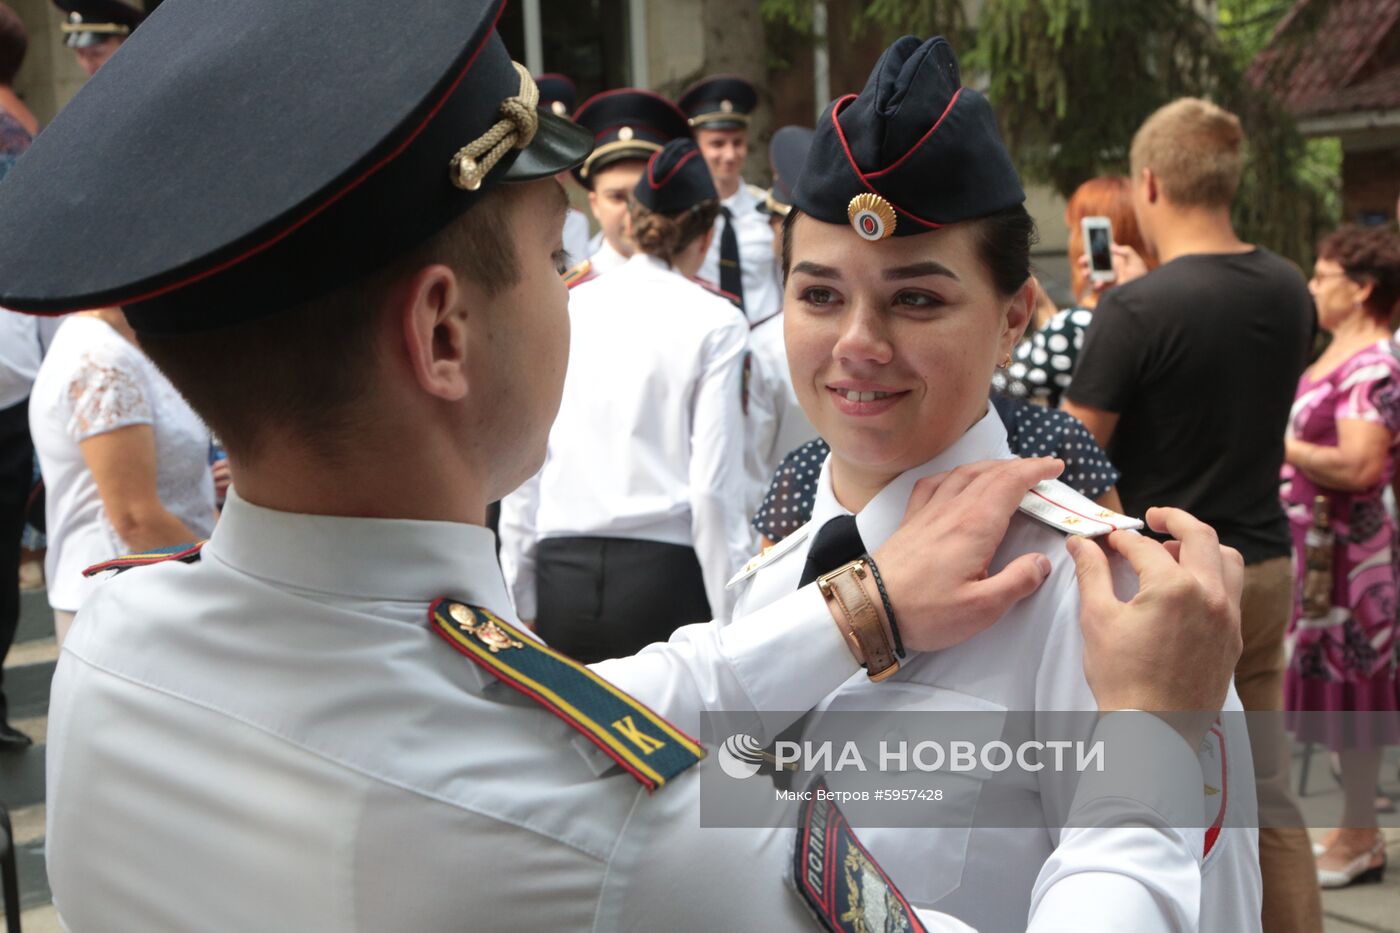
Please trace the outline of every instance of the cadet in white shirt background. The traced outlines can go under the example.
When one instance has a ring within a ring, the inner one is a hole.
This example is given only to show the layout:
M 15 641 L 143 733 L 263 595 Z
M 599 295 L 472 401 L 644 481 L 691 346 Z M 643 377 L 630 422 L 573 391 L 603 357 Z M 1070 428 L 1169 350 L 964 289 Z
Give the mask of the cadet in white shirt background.
M 812 520 L 736 577 L 738 619 L 881 546 L 903 517 L 917 480 L 975 461 L 1010 457 L 1004 426 L 986 398 L 992 372 L 1020 338 L 1035 303 L 1029 258 L 1034 225 L 1023 205 L 1024 195 L 986 98 L 959 83 L 957 61 L 946 40 L 905 37 L 884 54 L 861 93 L 839 99 L 820 120 L 783 229 L 786 270 L 786 342 L 794 387 L 803 407 L 832 450 L 818 479 Z M 909 659 L 879 686 L 860 676 L 821 702 L 818 711 L 881 710 L 1003 713 L 1095 709 L 1079 626 L 1074 565 L 1054 531 L 1027 517 L 1016 518 L 997 556 L 996 567 L 1038 552 L 1048 554 L 1052 571 L 1035 595 L 1011 608 L 998 625 L 949 650 Z M 979 810 L 976 782 L 958 801 L 974 815 L 970 828 L 869 829 L 861 837 L 911 903 L 951 914 L 979 929 L 1017 930 L 1033 906 L 1032 884 L 1054 853 L 1076 777 L 1050 768 L 1014 777 L 1012 803 L 1002 794 Z M 1199 754 L 1211 831 L 1204 837 L 1199 911 L 1200 929 L 1228 933 L 1260 929 L 1261 897 L 1251 759 L 1242 714 L 1209 732 Z M 1112 531 L 1122 518 L 1057 483 L 1037 494 L 1064 519 L 1056 527 L 1079 534 Z M 1147 880 L 1125 865 L 1119 889 L 1107 884 L 1090 912 L 1107 916 L 1131 909 Z M 1224 708 L 1241 710 L 1232 686 Z
M 766 217 L 756 210 L 763 193 L 743 181 L 742 172 L 748 152 L 748 131 L 750 116 L 757 103 L 757 92 L 751 83 L 737 76 L 722 75 L 706 78 L 689 87 L 677 101 L 690 123 L 721 198 L 721 217 L 716 223 L 716 234 L 698 274 L 736 297 L 750 322 L 759 322 L 780 311 L 783 291 L 771 261 L 772 232 Z
M 781 307 L 769 317 L 753 323 L 750 333 L 752 368 L 749 395 L 749 421 L 750 427 L 749 468 L 755 479 L 754 495 L 747 505 L 748 514 L 754 515 L 761 504 L 777 469 L 787 454 L 817 437 L 816 431 L 801 408 L 792 385 L 783 335 L 783 313 Z M 791 209 L 792 187 L 801 172 L 810 148 L 813 130 L 805 127 L 787 126 L 775 131 L 770 144 L 770 161 L 773 179 L 772 187 L 758 207 L 767 218 L 774 233 L 772 262 L 781 281 L 781 223 Z
M 700 831 L 695 744 L 624 690 L 692 730 L 702 709 L 806 709 L 860 670 L 839 614 L 812 585 L 731 626 L 693 625 L 635 657 L 600 663 L 593 674 L 547 650 L 517 625 L 483 522 L 485 509 L 540 466 L 568 355 L 566 292 L 556 273 L 566 199 L 551 176 L 585 158 L 588 135 L 535 106 L 537 90 L 494 33 L 500 1 L 241 5 L 169 0 L 57 118 L 0 190 L 0 303 L 33 312 L 65 312 L 107 303 L 123 306 L 145 348 L 226 442 L 237 487 L 207 546 L 117 561 L 62 650 L 52 691 L 48 755 L 48 876 L 67 931 L 716 929 L 739 923 L 773 931 L 836 929 L 843 921 L 784 880 L 798 854 L 792 831 Z M 1216 708 L 1239 653 L 1240 559 L 1185 513 L 1164 511 L 1179 552 L 1135 536 L 1113 535 L 1146 583 L 1131 603 L 1113 598 L 1102 553 L 1081 547 L 1086 668 L 1102 710 Z M 1145 763 L 1160 780 L 1082 787 L 1075 808 L 1095 814 L 1098 800 L 1136 800 L 1137 808 L 1110 825 L 1066 832 L 1036 883 L 1029 930 L 1193 930 L 1199 843 L 1199 776 L 1191 749 L 1205 727 L 1149 719 Z M 919 484 L 904 525 L 877 554 L 909 653 L 947 649 L 989 625 L 1045 579 L 1030 556 L 988 576 L 988 563 L 1024 493 L 1057 466 L 1033 460 L 969 466 Z M 910 910 L 848 835 L 841 843 L 866 872 L 837 879 L 831 895 L 863 897 L 871 919 L 905 911 L 909 930 L 968 930 L 950 916 Z M 1122 893 L 1125 864 L 1141 869 L 1142 896 L 1103 916 L 1098 891 Z M 766 738 L 789 722 L 755 716 L 754 735 Z M 1126 726 L 1110 714 L 1099 729 L 1111 743 Z M 294 138 L 299 145 L 269 151 L 266 138 Z M 337 36 L 325 55 L 306 36 Z
M 539 106 L 548 110 L 557 116 L 570 118 L 577 104 L 577 89 L 573 81 L 563 74 L 546 73 L 534 76 L 540 95 Z M 563 244 L 571 266 L 585 260 L 591 252 L 589 244 L 590 230 L 586 215 L 571 206 L 566 213 L 563 236 Z M 568 191 L 570 173 L 563 172 L 557 178 Z
M 594 149 L 583 164 L 574 169 L 575 178 L 589 191 L 589 206 L 600 229 L 591 242 L 586 265 L 577 266 L 570 273 L 573 277 L 609 271 L 622 265 L 636 251 L 627 229 L 630 197 L 650 157 L 671 140 L 692 137 L 685 117 L 671 101 L 649 91 L 627 88 L 601 92 L 586 100 L 574 115 L 575 122 L 594 133 Z
M 575 281 L 569 292 L 571 346 L 564 395 L 541 473 L 502 502 L 501 561 L 518 610 L 548 643 L 584 663 L 631 654 L 688 623 L 728 617 L 725 583 L 755 549 L 756 539 L 739 504 L 752 487 L 745 470 L 746 429 L 743 372 L 749 325 L 730 301 L 692 280 L 711 238 L 718 201 L 709 173 L 692 140 L 679 138 L 652 157 L 631 195 L 630 226 L 637 251 L 620 269 Z

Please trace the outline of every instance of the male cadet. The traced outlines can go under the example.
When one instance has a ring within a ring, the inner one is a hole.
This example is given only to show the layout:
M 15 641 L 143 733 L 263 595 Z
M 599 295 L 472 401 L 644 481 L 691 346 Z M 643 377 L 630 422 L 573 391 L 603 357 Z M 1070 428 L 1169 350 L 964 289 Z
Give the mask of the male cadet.
M 534 76 L 540 95 L 539 106 L 561 117 L 569 118 L 577 105 L 577 89 L 572 80 L 563 75 L 555 73 L 545 73 Z M 589 247 L 590 232 L 586 214 L 570 206 L 565 215 L 563 238 L 564 248 L 572 265 L 585 259 L 591 251 Z M 560 173 L 558 179 L 567 189 L 569 173 Z
M 685 116 L 669 101 L 647 90 L 624 88 L 598 93 L 581 105 L 573 119 L 594 134 L 594 148 L 583 164 L 574 169 L 575 178 L 589 191 L 589 206 L 600 229 L 591 242 L 591 252 L 587 265 L 581 264 L 568 272 L 568 280 L 575 281 L 589 274 L 600 274 L 621 265 L 635 252 L 628 233 L 629 199 L 649 159 L 671 140 L 691 136 Z
M 747 467 L 754 480 L 753 496 L 748 504 L 748 514 L 753 515 L 761 504 L 774 472 L 788 453 L 817 437 L 817 432 L 801 408 L 793 388 L 785 349 L 782 304 L 771 316 L 751 324 L 750 343 L 753 370 L 750 383 L 748 416 L 750 438 Z M 806 160 L 813 136 L 813 129 L 787 125 L 773 134 L 769 150 L 773 184 L 758 205 L 758 211 L 767 218 L 774 235 L 772 263 L 781 282 L 781 224 L 792 208 L 792 190 Z
M 67 931 L 463 930 L 836 929 L 853 898 L 910 930 L 966 930 L 945 916 L 910 913 L 831 808 L 807 808 L 807 840 L 820 819 L 829 849 L 796 848 L 791 830 L 700 830 L 697 812 L 702 750 L 682 733 L 705 707 L 751 712 L 757 739 L 789 724 L 755 711 L 805 708 L 860 668 L 825 598 L 810 585 L 751 619 L 683 628 L 670 643 L 586 670 L 552 653 L 516 625 L 482 518 L 486 506 L 538 469 L 567 359 L 566 289 L 556 272 L 565 199 L 551 176 L 586 157 L 589 135 L 536 106 L 537 89 L 494 32 L 500 0 L 283 2 L 166 0 L 132 42 L 73 99 L 0 189 L 0 303 L 47 314 L 114 303 L 124 307 L 145 347 L 226 442 L 238 488 L 207 545 L 118 561 L 64 647 L 53 687 L 48 756 L 48 876 Z M 1181 561 L 1153 541 L 1133 546 L 1145 584 L 1132 604 L 1113 599 L 1102 553 L 1084 547 L 1086 653 L 1096 659 L 1102 709 L 1214 709 L 1238 652 L 1239 561 L 1187 514 L 1170 512 Z M 987 563 L 1024 492 L 1058 467 L 1038 460 L 973 466 L 922 483 L 904 526 L 877 556 L 909 650 L 938 650 L 987 625 L 1044 577 L 1031 557 L 987 577 Z M 1190 836 L 1172 828 L 1199 819 L 1199 775 L 1190 745 L 1160 719 L 1143 717 L 1164 737 L 1144 750 L 1158 781 L 1132 783 L 1111 772 L 1078 798 L 1082 809 L 1120 797 L 1136 801 L 1115 852 L 1071 875 L 1051 866 L 1038 881 L 1033 929 L 1065 929 L 1124 858 L 1169 875 L 1197 872 Z M 795 859 L 835 852 L 856 870 L 831 877 L 793 871 Z M 1125 715 L 1106 715 L 1099 732 L 1115 748 Z M 1113 929 L 1143 929 L 1135 912 L 1114 917 Z M 860 602 L 863 639 L 874 607 L 870 588 Z M 1060 852 L 1074 852 L 1081 836 L 1065 832 Z M 335 54 L 308 54 L 334 34 Z
M 740 297 L 739 305 L 751 322 L 762 321 L 781 310 L 783 289 L 772 261 L 773 235 L 767 218 L 756 209 L 764 196 L 761 190 L 744 184 L 742 173 L 748 151 L 748 131 L 750 115 L 757 103 L 757 92 L 751 83 L 737 76 L 713 76 L 693 85 L 679 98 L 679 106 L 687 116 L 721 199 L 722 210 L 712 245 L 699 274 L 728 293 Z
M 89 77 L 97 72 L 145 18 L 145 12 L 121 0 L 53 0 L 56 6 L 66 14 L 67 18 L 60 28 L 65 37 L 65 44 L 72 49 L 78 62 Z

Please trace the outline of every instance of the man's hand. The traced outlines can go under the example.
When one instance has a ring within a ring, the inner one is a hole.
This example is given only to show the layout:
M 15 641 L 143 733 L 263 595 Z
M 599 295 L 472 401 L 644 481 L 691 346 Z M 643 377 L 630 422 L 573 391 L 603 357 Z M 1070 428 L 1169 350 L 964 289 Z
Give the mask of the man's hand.
M 1064 464 L 1051 458 L 981 461 L 920 480 L 914 487 L 901 527 L 874 555 L 898 620 L 904 645 L 911 650 L 928 651 L 954 646 L 992 625 L 1015 603 L 1036 590 L 1052 570 L 1048 558 L 1035 553 L 1020 556 L 994 576 L 988 577 L 987 570 L 1025 493 L 1040 481 L 1058 477 Z
M 1146 522 L 1156 531 L 1170 533 L 1176 540 L 1163 544 L 1137 533 L 1118 531 L 1109 536 L 1108 544 L 1126 558 L 1140 578 L 1140 591 L 1126 604 L 1114 595 L 1107 556 L 1093 540 L 1076 537 L 1066 543 L 1075 560 L 1081 596 L 1081 627 L 1085 638 L 1084 672 L 1102 712 L 1128 709 L 1189 715 L 1164 717 L 1195 747 L 1221 708 L 1241 650 L 1240 601 L 1243 584 L 1243 560 L 1237 551 L 1220 545 L 1213 529 L 1179 509 L 1149 509 Z

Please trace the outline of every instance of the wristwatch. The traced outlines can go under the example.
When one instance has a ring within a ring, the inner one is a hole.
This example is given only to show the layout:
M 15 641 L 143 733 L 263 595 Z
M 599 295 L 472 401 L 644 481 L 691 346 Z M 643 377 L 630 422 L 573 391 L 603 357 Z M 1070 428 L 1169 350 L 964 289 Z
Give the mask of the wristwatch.
M 817 578 L 816 585 L 830 606 L 857 661 L 861 663 L 872 681 L 880 682 L 897 672 L 900 665 L 894 648 L 892 635 L 862 583 L 869 573 L 865 560 L 858 559 Z

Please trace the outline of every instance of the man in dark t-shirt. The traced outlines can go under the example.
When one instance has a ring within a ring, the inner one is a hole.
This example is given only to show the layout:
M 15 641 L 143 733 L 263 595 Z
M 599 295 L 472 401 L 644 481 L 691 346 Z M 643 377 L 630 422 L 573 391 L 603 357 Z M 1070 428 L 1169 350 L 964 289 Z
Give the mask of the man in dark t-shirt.
M 1120 282 L 1099 301 L 1062 406 L 1086 425 L 1122 473 L 1118 488 L 1127 513 L 1141 515 L 1151 505 L 1187 509 L 1216 527 L 1222 542 L 1239 550 L 1246 561 L 1242 616 L 1243 652 L 1236 669 L 1236 686 L 1246 710 L 1278 710 L 1282 707 L 1285 633 L 1293 601 L 1290 532 L 1278 493 L 1287 419 L 1315 332 L 1315 311 L 1302 274 L 1288 262 L 1235 236 L 1229 210 L 1241 175 L 1243 133 L 1236 117 L 1203 100 L 1181 99 L 1156 111 L 1135 134 L 1131 152 L 1134 207 L 1144 239 L 1162 264 L 1150 274 L 1130 248 L 1114 247 Z M 1321 931 L 1315 863 L 1303 829 L 1261 828 L 1261 860 L 1264 931 Z M 1262 827 L 1302 826 L 1288 787 L 1288 747 L 1280 719 L 1253 718 L 1250 725 Z

